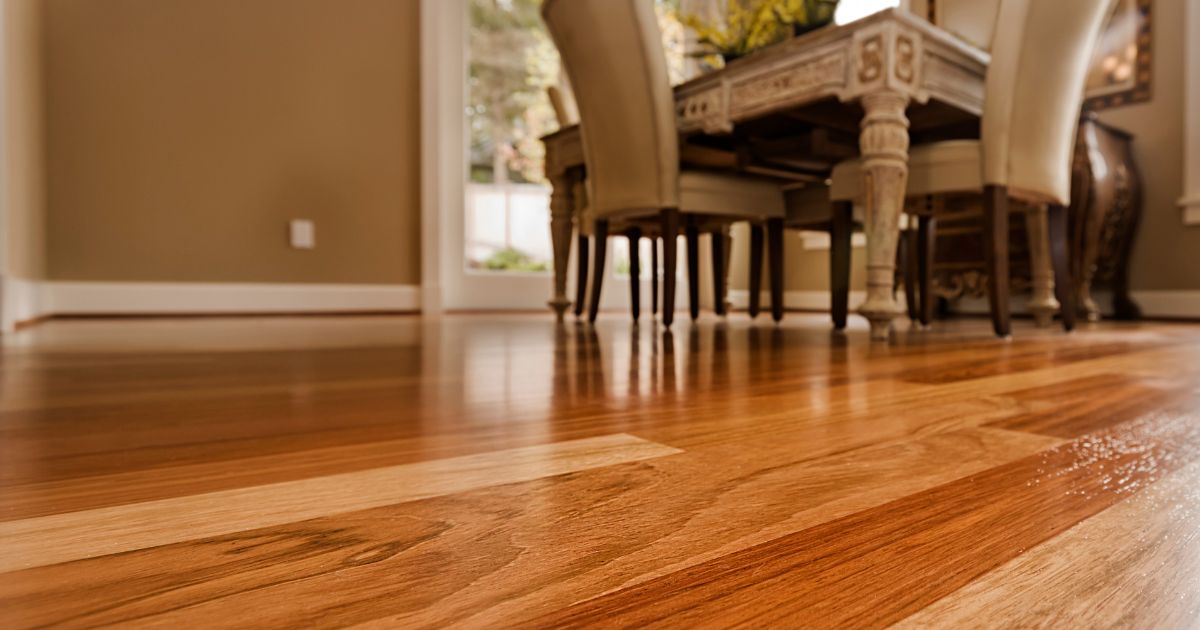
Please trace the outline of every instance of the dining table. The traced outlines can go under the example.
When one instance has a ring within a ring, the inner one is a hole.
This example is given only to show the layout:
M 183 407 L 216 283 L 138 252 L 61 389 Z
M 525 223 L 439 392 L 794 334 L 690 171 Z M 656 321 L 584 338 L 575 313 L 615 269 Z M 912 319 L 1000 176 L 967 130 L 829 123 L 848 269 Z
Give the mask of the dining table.
M 833 25 L 768 46 L 673 88 L 680 142 L 731 146 L 735 151 L 816 132 L 851 137 L 851 152 L 861 159 L 863 177 L 862 224 L 866 239 L 866 298 L 856 311 L 869 321 L 872 340 L 888 340 L 894 319 L 903 311 L 894 296 L 896 252 L 907 184 L 909 144 L 958 137 L 978 137 L 989 54 L 903 8 L 888 9 L 847 24 Z M 581 198 L 576 189 L 587 175 L 580 125 L 569 125 L 542 138 L 545 148 L 545 175 L 551 185 L 550 226 L 554 259 L 554 293 L 549 305 L 561 321 L 571 304 L 567 294 L 568 267 Z M 774 142 L 801 154 L 812 142 Z M 739 169 L 755 162 L 752 156 L 737 161 Z

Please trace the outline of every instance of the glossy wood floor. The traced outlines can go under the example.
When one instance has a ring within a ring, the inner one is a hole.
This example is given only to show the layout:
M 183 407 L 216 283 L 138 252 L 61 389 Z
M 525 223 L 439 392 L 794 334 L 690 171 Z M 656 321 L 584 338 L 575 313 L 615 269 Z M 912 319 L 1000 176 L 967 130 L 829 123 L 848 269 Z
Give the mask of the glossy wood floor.
M 664 331 L 650 323 L 634 329 L 616 312 L 597 326 L 555 325 L 545 316 L 54 321 L 4 339 L 0 374 L 0 626 L 234 626 L 523 627 L 620 626 L 1200 627 L 1200 325 L 1096 325 L 1070 335 L 1018 325 L 1012 342 L 996 341 L 983 319 L 943 323 L 928 331 L 900 331 L 890 345 L 870 344 L 863 321 L 845 335 L 832 334 L 824 317 L 790 315 L 782 327 L 737 316 Z

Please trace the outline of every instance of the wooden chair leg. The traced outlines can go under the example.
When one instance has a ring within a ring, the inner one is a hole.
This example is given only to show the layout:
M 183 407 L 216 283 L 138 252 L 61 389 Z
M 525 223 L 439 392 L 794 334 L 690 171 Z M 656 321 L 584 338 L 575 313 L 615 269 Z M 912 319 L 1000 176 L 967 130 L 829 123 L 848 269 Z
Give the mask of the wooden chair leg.
M 917 230 L 910 227 L 902 231 L 898 243 L 898 264 L 902 264 L 906 311 L 910 320 L 917 321 L 919 316 L 918 311 L 917 278 L 918 264 Z
M 651 237 L 651 287 L 652 293 L 651 297 L 652 305 L 652 314 L 657 317 L 659 310 L 659 270 L 660 270 L 658 253 L 659 241 L 658 237 Z
M 713 282 L 713 289 L 714 311 L 719 316 L 726 316 L 726 306 L 725 302 L 726 294 L 725 288 L 726 278 L 726 238 L 723 227 L 710 232 Z
M 1055 292 L 1060 305 L 1063 326 L 1066 331 L 1071 331 L 1075 326 L 1077 308 L 1070 267 L 1070 256 L 1068 238 L 1067 209 L 1060 205 L 1050 205 L 1048 211 L 1048 222 L 1051 256 L 1055 279 Z
M 842 330 L 846 327 L 849 309 L 849 295 L 850 289 L 852 222 L 853 205 L 849 202 L 835 202 L 832 207 L 830 268 L 831 304 L 831 313 L 835 329 Z
M 593 259 L 593 275 L 591 297 L 589 308 L 589 322 L 594 323 L 597 318 L 600 305 L 602 286 L 605 273 L 605 260 L 607 247 L 608 225 L 608 220 L 596 220 L 594 226 L 594 239 L 595 249 Z
M 698 229 L 693 218 L 689 217 L 685 230 L 687 253 L 687 264 L 689 299 L 689 309 L 692 321 L 698 320 L 699 312 L 699 236 Z
M 675 294 L 677 275 L 676 269 L 677 263 L 677 239 L 680 221 L 679 211 L 674 209 L 666 209 L 661 212 L 661 227 L 663 243 L 663 279 L 662 302 L 662 321 L 665 327 L 672 326 L 675 304 Z
M 630 260 L 630 302 L 633 321 L 637 323 L 640 316 L 640 246 L 641 230 L 637 227 L 631 227 L 625 232 L 629 242 Z
M 772 318 L 777 322 L 782 320 L 784 312 L 784 254 L 783 250 L 784 234 L 783 219 L 773 218 L 767 220 L 767 232 Z
M 985 255 L 989 280 L 989 305 L 995 333 L 1002 338 L 1011 335 L 1011 325 L 1009 305 L 1010 292 L 1009 255 L 1008 249 L 1009 231 L 1009 205 L 1006 187 L 989 185 L 984 189 L 984 229 Z
M 749 285 L 749 314 L 751 318 L 756 318 L 760 311 L 760 303 L 762 283 L 763 249 L 764 229 L 761 224 L 751 224 L 750 228 Z
M 577 282 L 576 301 L 574 307 L 574 313 L 576 317 L 580 317 L 585 309 L 588 281 L 589 259 L 590 255 L 589 250 L 590 239 L 584 235 L 580 235 L 577 240 L 578 247 L 577 272 Z
M 932 323 L 934 315 L 935 301 L 932 288 L 936 246 L 936 218 L 929 216 L 921 216 L 919 220 L 917 253 L 918 263 L 918 304 L 919 320 L 921 324 L 927 326 Z

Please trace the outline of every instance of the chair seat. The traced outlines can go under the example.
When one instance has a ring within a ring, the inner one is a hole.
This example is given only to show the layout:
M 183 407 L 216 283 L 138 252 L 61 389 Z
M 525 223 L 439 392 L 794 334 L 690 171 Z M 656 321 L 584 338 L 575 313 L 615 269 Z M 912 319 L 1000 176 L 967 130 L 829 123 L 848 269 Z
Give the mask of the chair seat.
M 810 185 L 800 188 L 789 189 L 785 194 L 785 202 L 786 212 L 785 225 L 790 228 L 801 229 L 825 229 L 832 218 L 832 201 L 830 195 L 830 188 L 822 185 Z M 859 204 L 854 204 L 852 217 L 855 222 L 861 224 L 863 217 L 863 207 Z
M 780 182 L 772 179 L 709 171 L 685 170 L 680 173 L 680 210 L 685 213 L 711 215 L 739 219 L 783 218 L 785 214 L 784 195 Z
M 906 194 L 910 196 L 979 191 L 983 189 L 981 143 L 977 140 L 955 140 L 916 146 L 909 151 L 909 174 Z M 830 198 L 835 201 L 857 200 L 863 197 L 863 178 L 860 158 L 841 162 L 833 168 Z

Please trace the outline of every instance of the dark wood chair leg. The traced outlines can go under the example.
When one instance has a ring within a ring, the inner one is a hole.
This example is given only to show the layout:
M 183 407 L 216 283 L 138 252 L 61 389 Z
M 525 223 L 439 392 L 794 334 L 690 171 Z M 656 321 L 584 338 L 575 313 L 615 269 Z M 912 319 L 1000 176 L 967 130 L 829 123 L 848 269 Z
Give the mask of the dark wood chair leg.
M 1009 204 L 1006 187 L 989 185 L 984 189 L 984 231 L 985 255 L 989 280 L 989 305 L 995 333 L 1002 338 L 1011 335 L 1011 325 L 1009 304 L 1010 292 L 1009 256 L 1008 249 Z
M 919 320 L 921 324 L 927 326 L 932 323 L 934 314 L 935 301 L 932 288 L 936 246 L 936 218 L 929 216 L 921 216 L 919 220 L 917 253 L 918 263 L 918 304 Z
M 762 284 L 763 251 L 764 229 L 761 224 L 751 224 L 750 228 L 749 283 L 749 314 L 751 318 L 756 318 L 760 311 L 760 303 Z
M 659 309 L 659 270 L 660 270 L 658 253 L 659 241 L 657 237 L 651 237 L 651 287 L 652 293 L 651 297 L 652 305 L 652 315 L 657 316 Z
M 784 312 L 784 254 L 783 250 L 784 234 L 783 219 L 772 218 L 767 220 L 768 257 L 769 263 L 771 306 L 773 320 L 777 322 L 782 320 Z
M 842 330 L 846 327 L 849 310 L 849 294 L 850 290 L 852 222 L 853 205 L 849 202 L 835 202 L 832 207 L 830 269 L 831 303 L 831 313 L 835 329 Z
M 637 227 L 631 227 L 625 232 L 629 242 L 630 260 L 629 278 L 630 282 L 630 302 L 633 321 L 637 323 L 640 317 L 640 246 L 641 230 Z
M 662 321 L 665 327 L 672 326 L 675 304 L 675 293 L 677 277 L 677 239 L 680 221 L 679 211 L 674 209 L 666 209 L 661 212 L 661 227 L 663 243 L 663 279 L 662 302 Z
M 686 235 L 689 299 L 689 309 L 691 318 L 694 322 L 699 317 L 699 232 L 694 220 L 689 217 L 685 230 Z
M 577 240 L 578 247 L 577 270 L 577 281 L 576 302 L 574 306 L 574 313 L 576 317 L 580 317 L 585 309 L 588 283 L 589 257 L 590 259 L 589 247 L 590 241 L 587 236 L 580 235 Z
M 1048 222 L 1051 258 L 1054 275 L 1056 297 L 1060 303 L 1062 322 L 1065 331 L 1071 331 L 1075 328 L 1077 311 L 1076 296 L 1071 274 L 1067 219 L 1067 209 L 1061 205 L 1051 204 L 1048 209 Z
M 595 249 L 593 257 L 593 277 L 591 291 L 591 300 L 589 306 L 589 322 L 596 322 L 600 305 L 602 286 L 605 273 L 605 260 L 607 247 L 608 225 L 608 220 L 596 220 L 594 226 L 594 237 Z
M 723 229 L 718 229 L 710 232 L 713 282 L 714 310 L 718 316 L 726 316 L 726 292 L 725 288 L 726 278 L 726 238 Z
M 901 265 L 905 295 L 906 312 L 910 320 L 917 321 L 918 317 L 917 272 L 917 230 L 909 228 L 902 231 L 898 243 L 898 264 Z

